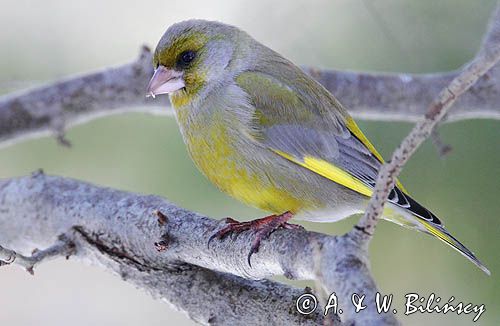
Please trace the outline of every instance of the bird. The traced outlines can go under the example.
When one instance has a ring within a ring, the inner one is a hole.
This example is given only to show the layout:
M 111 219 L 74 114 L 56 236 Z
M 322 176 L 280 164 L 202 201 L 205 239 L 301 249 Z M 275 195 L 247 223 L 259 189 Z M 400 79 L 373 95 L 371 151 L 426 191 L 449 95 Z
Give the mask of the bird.
M 293 218 L 317 222 L 334 222 L 364 211 L 373 192 L 379 170 L 385 161 L 335 96 L 293 63 L 237 27 L 214 21 L 192 19 L 173 24 L 168 28 L 159 41 L 153 53 L 154 72 L 146 91 L 148 96 L 168 94 L 187 150 L 198 169 L 221 191 L 248 205 L 270 212 L 269 216 L 243 223 L 227 217 L 225 227 L 212 235 L 209 241 L 250 230 L 255 234 L 248 257 L 249 265 L 251 256 L 258 251 L 261 241 L 278 228 L 299 228 L 288 221 Z M 473 253 L 447 231 L 439 218 L 412 198 L 398 180 L 389 195 L 382 217 L 401 226 L 433 235 L 455 249 L 489 275 L 488 270 Z

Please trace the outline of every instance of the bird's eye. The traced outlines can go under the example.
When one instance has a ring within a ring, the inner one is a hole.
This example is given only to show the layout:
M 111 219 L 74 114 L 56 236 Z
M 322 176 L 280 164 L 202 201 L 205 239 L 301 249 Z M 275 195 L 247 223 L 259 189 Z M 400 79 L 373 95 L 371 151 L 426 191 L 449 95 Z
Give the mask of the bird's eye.
M 180 63 L 183 65 L 187 65 L 193 61 L 195 59 L 196 55 L 194 51 L 187 50 L 189 51 L 184 51 L 180 56 Z

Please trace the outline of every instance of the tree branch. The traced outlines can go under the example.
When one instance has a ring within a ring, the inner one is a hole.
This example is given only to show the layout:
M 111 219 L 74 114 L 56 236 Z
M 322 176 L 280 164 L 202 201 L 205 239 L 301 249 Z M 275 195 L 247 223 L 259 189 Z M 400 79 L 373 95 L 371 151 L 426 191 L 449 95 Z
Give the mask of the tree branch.
M 367 242 L 371 239 L 378 221 L 382 214 L 385 202 L 395 182 L 403 167 L 417 149 L 431 134 L 436 125 L 441 122 L 448 113 L 453 104 L 482 77 L 500 61 L 500 6 L 497 6 L 490 22 L 488 32 L 485 37 L 480 50 L 472 62 L 442 90 L 438 96 L 427 109 L 424 119 L 417 123 L 409 134 L 394 152 L 390 161 L 381 167 L 375 188 L 367 209 L 354 230 L 364 230 L 360 234 Z
M 284 275 L 291 279 L 319 281 L 328 293 L 335 292 L 343 310 L 342 321 L 349 324 L 355 320 L 361 324 L 396 324 L 393 314 L 378 314 L 372 304 L 356 315 L 351 300 L 351 293 L 366 294 L 368 303 L 378 290 L 369 272 L 367 253 L 349 236 L 335 237 L 302 230 L 277 230 L 252 258 L 252 268 L 248 265 L 246 257 L 250 247 L 252 234 L 244 233 L 235 239 L 214 242 L 207 248 L 208 238 L 221 226 L 221 222 L 179 208 L 157 196 L 143 196 L 95 186 L 77 181 L 38 173 L 33 176 L 0 181 L 0 224 L 2 245 L 18 253 L 30 252 L 34 248 L 52 247 L 62 233 L 74 244 L 74 258 L 85 260 L 113 271 L 125 280 L 145 289 L 155 297 L 164 299 L 190 314 L 191 318 L 202 323 L 229 324 L 233 323 L 256 324 L 270 321 L 276 324 L 324 323 L 321 308 L 315 314 L 303 317 L 296 311 L 294 301 L 303 291 L 276 282 L 254 280 L 277 275 Z M 151 214 L 158 209 L 166 218 L 159 220 Z M 331 312 L 327 317 L 329 321 L 338 320 Z M 156 244 L 162 242 L 161 250 Z
M 34 267 L 41 262 L 62 256 L 69 257 L 74 251 L 74 245 L 65 235 L 61 235 L 53 246 L 43 250 L 34 249 L 31 256 L 24 256 L 19 254 L 14 251 L 4 248 L 0 245 L 0 266 L 15 263 L 25 268 L 30 274 L 34 275 Z
M 133 111 L 160 114 L 172 114 L 166 96 L 160 96 L 155 100 L 145 98 L 145 89 L 153 71 L 151 53 L 147 47 L 143 47 L 139 58 L 130 63 L 114 68 L 107 68 L 97 72 L 75 77 L 37 88 L 0 97 L 0 147 L 42 133 L 52 132 L 56 134 L 57 138 L 63 141 L 64 130 L 75 124 L 85 122 L 100 116 Z M 353 116 L 362 119 L 389 121 L 417 121 L 424 113 L 429 99 L 436 98 L 438 92 L 458 76 L 460 71 L 429 74 L 391 74 L 361 73 L 303 67 L 305 71 L 316 79 L 343 102 Z M 500 65 L 496 65 L 489 73 L 484 75 L 455 105 L 455 109 L 447 115 L 447 121 L 477 118 L 500 119 Z
M 230 241 L 215 242 L 208 249 L 207 240 L 220 226 L 219 222 L 179 208 L 156 196 L 143 196 L 99 187 L 69 179 L 45 176 L 41 173 L 28 177 L 0 181 L 0 244 L 8 248 L 0 247 L 0 262 L 16 263 L 30 270 L 38 263 L 49 258 L 74 253 L 73 257 L 94 263 L 114 272 L 135 285 L 187 312 L 192 319 L 201 323 L 222 325 L 240 323 L 311 324 L 339 322 L 339 316 L 330 313 L 325 319 L 320 309 L 308 316 L 302 316 L 294 308 L 296 299 L 303 291 L 276 282 L 255 280 L 276 275 L 284 275 L 291 279 L 314 279 L 328 293 L 336 292 L 343 312 L 342 322 L 348 324 L 392 325 L 399 323 L 392 314 L 378 314 L 372 304 L 356 315 L 350 297 L 355 292 L 372 301 L 378 291 L 370 272 L 367 248 L 384 203 L 397 175 L 411 155 L 446 115 L 448 121 L 472 118 L 500 118 L 499 58 L 500 54 L 500 12 L 497 8 L 481 50 L 474 60 L 461 72 L 424 75 L 381 75 L 318 70 L 311 68 L 306 70 L 343 101 L 355 116 L 380 120 L 396 120 L 413 121 L 427 111 L 426 119 L 418 124 L 395 152 L 391 161 L 383 166 L 367 211 L 356 227 L 344 236 L 328 236 L 302 230 L 277 230 L 252 258 L 252 268 L 246 262 L 252 234 L 244 233 Z M 40 132 L 53 131 L 62 141 L 64 129 L 71 125 L 97 116 L 127 111 L 159 112 L 158 108 L 167 104 L 165 98 L 155 102 L 144 98 L 144 89 L 152 72 L 150 51 L 144 48 L 138 60 L 124 66 L 78 77 L 29 91 L 0 98 L 0 144 L 4 145 Z M 429 98 L 438 98 L 426 111 L 422 110 Z M 46 249 L 24 256 L 36 247 Z M 454 111 L 446 112 L 453 103 Z M 159 211 L 155 218 L 150 213 Z

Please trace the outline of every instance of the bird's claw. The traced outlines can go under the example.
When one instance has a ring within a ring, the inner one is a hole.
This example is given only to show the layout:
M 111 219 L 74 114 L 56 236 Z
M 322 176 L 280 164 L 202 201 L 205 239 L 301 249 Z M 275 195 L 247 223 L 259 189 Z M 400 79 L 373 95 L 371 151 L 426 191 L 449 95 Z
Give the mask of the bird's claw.
M 229 217 L 225 219 L 226 226 L 214 234 L 209 238 L 208 247 L 214 238 L 218 238 L 220 240 L 224 239 L 227 235 L 232 234 L 235 238 L 242 232 L 248 230 L 254 230 L 255 234 L 247 259 L 249 265 L 251 268 L 251 256 L 258 251 L 262 240 L 267 238 L 276 230 L 280 228 L 291 229 L 303 229 L 303 226 L 288 223 L 287 221 L 293 217 L 293 214 L 288 212 L 278 215 L 272 215 L 259 219 L 254 220 L 247 222 L 239 222 Z
M 231 233 L 235 236 L 236 236 L 240 233 L 245 230 L 250 229 L 249 222 L 239 222 L 229 217 L 228 217 L 224 219 L 225 224 L 227 224 L 226 226 L 211 236 L 208 241 L 208 246 L 210 245 L 211 241 L 215 238 L 219 239 L 220 240 L 224 239 L 227 235 Z

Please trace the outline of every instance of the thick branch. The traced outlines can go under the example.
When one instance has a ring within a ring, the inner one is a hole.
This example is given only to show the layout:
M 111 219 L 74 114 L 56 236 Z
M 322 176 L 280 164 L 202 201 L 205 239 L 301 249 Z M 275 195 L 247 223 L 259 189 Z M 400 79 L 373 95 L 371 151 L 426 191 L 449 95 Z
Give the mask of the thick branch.
M 129 111 L 150 112 L 164 114 L 171 114 L 166 97 L 162 96 L 156 99 L 146 99 L 145 94 L 146 85 L 152 74 L 151 54 L 149 49 L 144 46 L 138 59 L 125 65 L 71 78 L 38 88 L 0 97 L 0 144 L 4 146 L 9 143 L 43 132 L 54 132 L 59 136 L 71 125 L 92 119 L 96 117 Z M 459 72 L 451 72 L 419 75 L 405 74 L 384 74 L 347 72 L 332 70 L 323 70 L 305 67 L 305 71 L 315 78 L 342 101 L 354 116 L 363 119 L 381 120 L 416 121 L 424 114 L 428 99 L 436 97 L 439 91 L 447 85 Z M 500 65 L 496 65 L 489 73 L 484 76 L 455 104 L 455 108 L 447 117 L 448 121 L 476 118 L 485 118 L 500 119 Z
M 221 226 L 219 222 L 179 208 L 159 197 L 138 195 L 94 186 L 73 180 L 39 174 L 29 177 L 0 181 L 0 245 L 20 253 L 30 252 L 34 248 L 50 248 L 62 233 L 75 244 L 75 257 L 97 263 L 115 272 L 128 281 L 190 313 L 191 317 L 199 322 L 208 323 L 211 311 L 215 316 L 217 324 L 228 324 L 237 320 L 246 324 L 256 324 L 265 320 L 278 324 L 313 323 L 323 323 L 320 309 L 306 320 L 297 313 L 294 301 L 303 291 L 270 281 L 252 281 L 223 273 L 229 273 L 251 279 L 259 279 L 281 274 L 293 279 L 314 279 L 319 281 L 329 293 L 336 292 L 343 312 L 341 319 L 348 323 L 354 319 L 361 324 L 395 324 L 394 315 L 377 314 L 373 305 L 355 315 L 351 301 L 351 293 L 366 294 L 366 302 L 372 302 L 377 289 L 370 274 L 366 250 L 358 245 L 351 236 L 335 237 L 299 230 L 277 230 L 252 258 L 252 268 L 248 265 L 246 256 L 250 248 L 252 234 L 243 233 L 238 238 L 212 242 L 207 248 L 208 238 Z M 159 209 L 166 217 L 159 219 L 151 213 Z
M 75 257 L 99 264 L 134 284 L 188 312 L 195 321 L 208 324 L 261 323 L 327 323 L 320 310 L 306 318 L 296 312 L 294 300 L 302 291 L 272 281 L 254 281 L 242 278 L 258 279 L 275 275 L 284 275 L 293 279 L 314 279 L 329 293 L 336 292 L 343 310 L 342 322 L 362 324 L 397 324 L 393 314 L 378 314 L 372 304 L 356 315 L 350 301 L 352 293 L 364 294 L 370 302 L 378 290 L 370 274 L 367 253 L 368 242 L 396 177 L 409 157 L 430 134 L 437 123 L 441 122 L 446 114 L 448 120 L 475 118 L 500 118 L 499 48 L 500 30 L 499 9 L 477 57 L 461 72 L 426 75 L 375 75 L 305 69 L 342 100 L 355 116 L 372 119 L 413 121 L 422 115 L 425 102 L 430 98 L 438 98 L 428 109 L 425 120 L 419 123 L 394 154 L 392 160 L 381 170 L 375 191 L 366 214 L 353 231 L 341 237 L 333 237 L 305 231 L 280 230 L 273 234 L 254 257 L 251 269 L 246 262 L 251 235 L 245 234 L 231 241 L 215 242 L 211 248 L 206 247 L 208 237 L 218 228 L 217 222 L 179 208 L 158 197 L 137 195 L 97 187 L 72 180 L 38 174 L 32 177 L 0 181 L 0 244 L 9 248 L 0 247 L 0 262 L 17 263 L 31 271 L 34 265 L 46 259 L 75 252 Z M 138 61 L 120 67 L 91 74 L 0 99 L 0 145 L 25 138 L 30 134 L 53 130 L 61 140 L 64 129 L 69 125 L 101 115 L 133 110 L 151 112 L 166 104 L 165 98 L 155 102 L 144 99 L 144 88 L 152 72 L 150 51 L 144 48 Z M 150 213 L 159 209 L 161 213 L 158 221 L 150 217 Z M 35 252 L 30 256 L 22 255 L 36 247 L 48 249 Z M 454 111 L 446 112 L 453 103 Z M 336 321 L 338 316 L 328 315 Z M 438 90 L 446 86 L 438 96 Z

